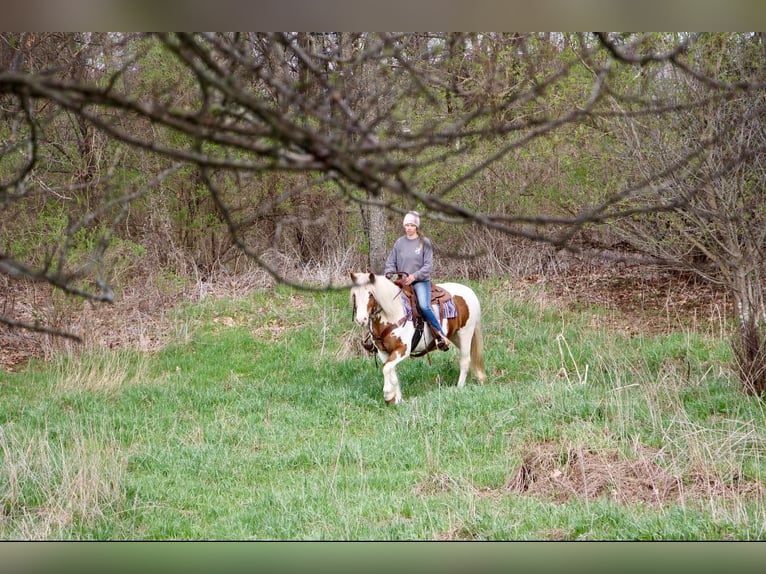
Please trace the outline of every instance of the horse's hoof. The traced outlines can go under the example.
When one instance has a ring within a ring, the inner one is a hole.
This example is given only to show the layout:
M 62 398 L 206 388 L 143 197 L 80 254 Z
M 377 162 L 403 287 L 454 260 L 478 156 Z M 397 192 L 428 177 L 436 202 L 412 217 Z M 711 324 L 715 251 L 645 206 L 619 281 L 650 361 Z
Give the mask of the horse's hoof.
M 390 399 L 385 399 L 385 402 L 389 405 L 398 405 L 401 401 L 401 399 L 395 396 Z

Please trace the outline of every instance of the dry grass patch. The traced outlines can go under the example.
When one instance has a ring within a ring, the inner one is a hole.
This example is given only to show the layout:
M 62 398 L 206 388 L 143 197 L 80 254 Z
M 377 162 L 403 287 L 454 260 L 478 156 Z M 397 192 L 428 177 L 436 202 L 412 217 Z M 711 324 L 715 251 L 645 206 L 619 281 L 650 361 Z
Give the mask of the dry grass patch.
M 90 391 L 106 393 L 116 391 L 126 384 L 144 382 L 146 377 L 146 358 L 140 354 L 132 354 L 124 352 L 97 352 L 88 354 L 71 354 L 59 358 L 55 364 L 55 378 L 56 382 L 55 391 L 60 393 Z
M 88 526 L 120 509 L 124 502 L 123 485 L 127 459 L 116 440 L 93 430 L 81 431 L 69 441 L 51 438 L 48 429 L 42 429 L 33 436 L 19 436 L 11 426 L 0 428 L 0 538 L 7 539 L 40 540 L 60 537 L 62 532 L 76 523 L 82 526 Z
M 740 499 L 757 500 L 765 494 L 764 485 L 758 481 L 745 481 L 731 477 L 716 476 L 710 468 L 703 471 L 695 470 L 682 474 L 668 471 L 661 463 L 664 457 L 662 450 L 634 444 L 634 459 L 615 451 L 594 451 L 580 446 L 563 449 L 556 443 L 541 443 L 527 447 L 520 466 L 506 484 L 504 489 L 517 493 L 529 494 L 563 503 L 575 499 L 590 500 L 605 497 L 623 504 L 643 503 L 659 507 L 669 503 L 688 504 L 714 500 L 718 503 Z

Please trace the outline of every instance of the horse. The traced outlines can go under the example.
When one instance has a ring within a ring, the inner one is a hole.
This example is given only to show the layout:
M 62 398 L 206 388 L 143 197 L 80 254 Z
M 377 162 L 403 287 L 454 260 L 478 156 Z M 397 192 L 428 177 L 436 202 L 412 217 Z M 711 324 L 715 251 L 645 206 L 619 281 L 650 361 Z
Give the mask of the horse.
M 387 404 L 399 404 L 403 400 L 396 368 L 401 361 L 410 356 L 423 356 L 436 348 L 430 328 L 425 328 L 420 337 L 415 337 L 416 326 L 408 309 L 408 302 L 400 287 L 383 275 L 350 272 L 352 283 L 350 296 L 354 321 L 359 325 L 367 327 L 369 331 L 381 362 L 384 381 L 383 396 Z M 460 372 L 456 387 L 463 388 L 470 367 L 475 377 L 482 383 L 486 380 L 486 375 L 483 354 L 483 337 L 481 327 L 481 307 L 475 292 L 468 286 L 453 282 L 437 284 L 452 296 L 454 311 L 451 317 L 442 317 L 438 308 L 433 308 L 449 341 L 458 348 Z

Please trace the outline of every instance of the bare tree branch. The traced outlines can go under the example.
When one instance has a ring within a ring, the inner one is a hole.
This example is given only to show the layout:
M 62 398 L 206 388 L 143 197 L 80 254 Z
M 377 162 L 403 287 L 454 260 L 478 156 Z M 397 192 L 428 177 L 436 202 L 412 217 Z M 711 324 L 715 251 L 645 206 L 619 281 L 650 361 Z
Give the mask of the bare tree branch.
M 47 216 L 61 228 L 58 244 L 43 246 L 28 263 L 28 246 L 3 238 L 0 274 L 45 282 L 66 293 L 96 301 L 112 300 L 103 262 L 130 209 L 149 196 L 176 206 L 188 221 L 179 223 L 178 235 L 189 237 L 205 211 L 234 246 L 278 281 L 307 288 L 270 263 L 265 255 L 288 229 L 307 253 L 315 247 L 306 232 L 330 221 L 326 213 L 352 206 L 364 214 L 360 229 L 371 238 L 369 210 L 378 209 L 394 217 L 415 206 L 433 223 L 486 230 L 502 237 L 529 239 L 572 251 L 588 251 L 574 241 L 591 228 L 623 225 L 627 233 L 640 234 L 639 219 L 710 218 L 716 211 L 699 203 L 706 191 L 739 170 L 756 164 L 765 147 L 758 138 L 742 139 L 742 145 L 711 168 L 710 159 L 729 144 L 730 131 L 704 125 L 705 114 L 740 101 L 753 112 L 729 117 L 735 127 L 760 121 L 765 76 L 742 53 L 752 39 L 743 35 L 724 52 L 704 51 L 711 38 L 703 34 L 501 34 L 283 33 L 192 33 L 7 36 L 8 64 L 0 72 L 0 201 L 9 216 Z M 549 186 L 527 185 L 528 192 L 556 196 L 541 210 L 524 207 L 521 168 L 532 181 L 550 180 Z M 558 171 L 563 159 L 599 170 L 598 176 L 565 177 Z M 700 118 L 701 131 L 690 138 L 686 130 L 688 117 Z M 670 261 L 672 252 L 644 250 L 642 256 Z M 130 168 L 105 167 L 119 152 Z M 496 174 L 502 174 L 510 188 L 496 190 Z M 646 145 L 647 138 L 660 143 L 659 150 Z M 88 256 L 74 255 L 87 243 Z

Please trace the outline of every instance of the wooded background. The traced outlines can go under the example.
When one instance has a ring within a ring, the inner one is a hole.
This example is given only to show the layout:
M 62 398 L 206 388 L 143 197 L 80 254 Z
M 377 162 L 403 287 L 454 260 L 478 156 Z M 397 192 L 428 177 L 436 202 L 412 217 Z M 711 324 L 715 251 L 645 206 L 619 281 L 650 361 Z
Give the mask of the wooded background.
M 764 203 L 764 72 L 766 44 L 762 33 L 251 33 L 167 34 L 83 33 L 0 33 L 0 286 L 6 294 L 0 314 L 2 324 L 68 336 L 72 333 L 40 316 L 31 321 L 17 316 L 7 295 L 14 284 L 31 282 L 86 300 L 107 302 L 148 269 L 167 280 L 264 269 L 278 282 L 324 289 L 350 268 L 379 270 L 407 209 L 420 210 L 424 232 L 434 240 L 440 276 L 471 278 L 544 271 L 555 251 L 631 260 L 693 274 L 728 289 L 735 304 L 733 345 L 745 390 L 760 393 L 766 388 L 764 277 L 765 208 Z

